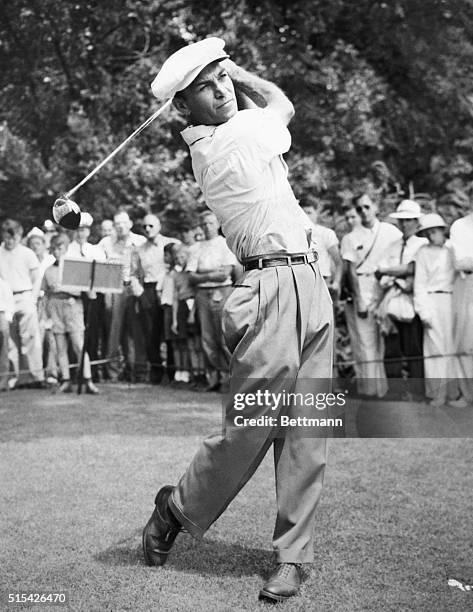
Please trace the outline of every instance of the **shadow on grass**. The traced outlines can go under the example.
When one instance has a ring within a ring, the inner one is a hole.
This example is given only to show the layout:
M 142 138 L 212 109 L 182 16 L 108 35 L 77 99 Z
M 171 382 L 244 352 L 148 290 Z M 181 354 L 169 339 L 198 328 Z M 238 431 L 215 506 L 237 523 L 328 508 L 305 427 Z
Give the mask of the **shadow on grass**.
M 228 543 L 220 540 L 208 539 L 197 541 L 187 534 L 180 534 L 166 564 L 166 568 L 185 573 L 195 573 L 201 575 L 223 576 L 228 575 L 237 577 L 258 575 L 263 576 L 267 575 L 272 567 L 272 556 L 270 551 L 243 546 L 235 543 Z M 145 565 L 141 545 L 137 546 L 136 541 L 138 532 L 129 539 L 119 542 L 94 556 L 95 560 L 103 564 L 111 566 L 128 566 Z

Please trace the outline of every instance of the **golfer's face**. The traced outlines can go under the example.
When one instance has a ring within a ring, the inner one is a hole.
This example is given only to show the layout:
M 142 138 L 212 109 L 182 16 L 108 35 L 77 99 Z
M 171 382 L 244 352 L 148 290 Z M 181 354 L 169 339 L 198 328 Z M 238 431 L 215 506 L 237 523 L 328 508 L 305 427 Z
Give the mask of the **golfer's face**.
M 190 113 L 193 124 L 216 125 L 224 123 L 234 116 L 238 109 L 233 83 L 226 71 L 219 61 L 215 61 L 207 66 L 184 92 L 184 101 Z

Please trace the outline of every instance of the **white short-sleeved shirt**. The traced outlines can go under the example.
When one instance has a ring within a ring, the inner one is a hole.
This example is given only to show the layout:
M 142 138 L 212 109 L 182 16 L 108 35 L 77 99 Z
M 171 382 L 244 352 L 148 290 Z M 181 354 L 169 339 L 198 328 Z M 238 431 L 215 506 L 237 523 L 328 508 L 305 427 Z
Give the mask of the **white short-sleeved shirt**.
M 4 313 L 7 321 L 11 321 L 13 316 L 14 310 L 14 300 L 12 291 L 9 286 L 5 281 L 0 278 L 0 313 Z
M 287 167 L 281 155 L 290 149 L 291 139 L 288 129 L 277 115 L 268 109 L 247 109 L 238 112 L 226 122 L 217 126 L 190 126 L 181 133 L 190 148 L 194 175 L 208 206 L 217 216 L 229 247 L 240 261 L 251 256 L 279 252 L 307 252 L 309 244 L 307 237 L 311 222 L 299 206 L 287 178 Z
M 160 288 L 164 277 L 166 273 L 166 265 L 164 261 L 164 247 L 168 244 L 180 244 L 179 240 L 159 234 L 152 240 L 148 240 L 136 249 L 132 257 L 132 275 L 138 274 L 141 278 L 143 282 L 156 282 Z
M 450 242 L 453 248 L 456 263 L 459 269 L 469 270 L 473 270 L 473 212 L 457 220 L 451 225 L 450 232 Z
M 232 266 L 237 264 L 237 260 L 229 248 L 223 236 L 218 236 L 209 240 L 200 241 L 198 250 L 194 250 L 190 255 L 186 267 L 186 272 L 208 273 L 216 270 L 222 266 Z M 210 281 L 197 284 L 199 288 L 224 286 L 232 284 L 231 277 L 229 274 L 228 278 L 220 282 Z
M 32 272 L 39 269 L 39 262 L 37 257 L 33 251 L 22 244 L 18 244 L 11 250 L 6 250 L 2 244 L 0 247 L 0 276 L 10 287 L 13 292 L 31 291 L 33 287 L 31 277 Z
M 79 258 L 94 259 L 97 261 L 105 261 L 106 257 L 104 250 L 100 246 L 92 244 L 88 242 L 83 243 L 82 246 L 78 241 L 74 241 L 69 244 L 66 254 L 66 257 Z
M 319 268 L 323 276 L 327 278 L 331 276 L 332 272 L 331 258 L 328 252 L 333 246 L 338 246 L 339 242 L 337 235 L 332 229 L 321 225 L 312 223 L 311 227 L 312 231 L 312 240 L 319 257 L 318 262 Z
M 428 244 L 427 238 L 414 235 L 411 235 L 404 244 L 402 237 L 397 239 L 386 249 L 385 254 L 382 260 L 382 265 L 388 266 L 401 264 L 406 265 L 412 262 L 415 262 L 417 251 L 423 246 Z
M 364 226 L 356 228 L 346 235 L 342 242 L 342 258 L 357 265 L 361 263 L 357 271 L 358 274 L 374 274 L 387 251 L 394 242 L 402 238 L 402 234 L 399 229 L 390 223 L 376 221 L 371 229 Z M 368 258 L 365 256 L 369 252 Z

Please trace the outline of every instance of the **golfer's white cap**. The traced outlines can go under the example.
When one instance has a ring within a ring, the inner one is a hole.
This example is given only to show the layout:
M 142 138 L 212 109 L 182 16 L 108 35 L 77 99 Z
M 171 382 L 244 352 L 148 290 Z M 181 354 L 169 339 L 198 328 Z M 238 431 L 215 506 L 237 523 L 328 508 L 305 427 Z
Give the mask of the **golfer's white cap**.
M 222 39 L 215 37 L 211 37 L 181 48 L 170 56 L 164 63 L 159 72 L 151 84 L 152 93 L 158 100 L 163 101 L 172 98 L 176 92 L 184 90 L 187 86 L 191 84 L 198 75 L 206 66 L 215 61 L 225 59 L 229 57 L 224 50 L 225 43 Z
M 79 227 L 90 227 L 93 223 L 93 218 L 90 213 L 86 212 L 81 212 L 80 215 L 80 220 L 78 228 Z
M 39 237 L 43 239 L 44 241 L 45 237 L 45 233 L 42 230 L 35 226 L 27 233 L 26 238 L 28 239 L 32 237 Z
M 406 199 L 401 201 L 397 208 L 395 212 L 390 214 L 389 216 L 396 219 L 419 219 L 422 215 L 421 206 L 416 201 Z
M 429 213 L 422 216 L 419 221 L 419 227 L 417 233 L 417 235 L 423 236 L 425 230 L 435 228 L 443 228 L 447 227 L 446 223 L 440 215 L 436 213 Z

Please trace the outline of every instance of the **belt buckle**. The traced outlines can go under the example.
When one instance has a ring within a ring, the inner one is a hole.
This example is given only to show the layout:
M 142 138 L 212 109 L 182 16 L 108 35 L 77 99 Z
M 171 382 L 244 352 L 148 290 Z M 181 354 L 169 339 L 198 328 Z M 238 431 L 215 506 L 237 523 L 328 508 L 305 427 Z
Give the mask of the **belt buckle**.
M 263 268 L 263 258 L 261 257 L 257 259 L 257 268 L 258 270 L 262 270 Z
M 283 257 L 286 259 L 286 264 L 287 266 L 291 266 L 292 264 L 292 257 L 290 255 L 287 255 Z

